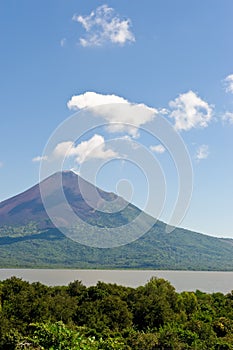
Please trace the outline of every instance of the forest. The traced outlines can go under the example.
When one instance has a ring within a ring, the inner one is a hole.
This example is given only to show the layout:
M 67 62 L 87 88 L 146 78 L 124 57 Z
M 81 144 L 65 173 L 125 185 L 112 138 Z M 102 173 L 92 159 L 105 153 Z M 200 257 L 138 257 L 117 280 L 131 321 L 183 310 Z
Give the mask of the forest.
M 233 255 L 233 240 L 213 237 L 179 228 L 176 228 L 171 235 L 166 234 L 166 224 L 162 222 L 158 221 L 148 232 L 137 240 L 129 244 L 113 248 L 104 249 L 87 246 L 74 241 L 62 234 L 59 230 L 54 228 L 48 229 L 42 229 L 38 228 L 37 224 L 32 222 L 26 225 L 0 226 L 0 268 L 47 268 L 102 269 L 140 269 L 163 270 L 185 270 L 208 271 L 233 271 L 232 257 Z M 99 224 L 107 230 L 106 221 L 100 218 Z M 84 229 L 82 234 L 91 234 Z M 82 230 L 81 224 L 78 229 L 81 234 Z M 122 222 L 117 219 L 119 226 Z
M 178 350 L 185 349 L 208 350 L 214 349 L 222 350 L 233 349 L 233 291 L 225 295 L 221 293 L 208 294 L 200 291 L 177 293 L 174 287 L 166 280 L 154 277 L 143 286 L 134 288 L 100 282 L 93 286 L 87 287 L 80 281 L 71 282 L 68 286 L 61 286 L 49 287 L 38 282 L 30 283 L 15 277 L 0 282 L 0 350 L 16 349 L 41 350 L 135 350 L 167 350 L 171 349 Z

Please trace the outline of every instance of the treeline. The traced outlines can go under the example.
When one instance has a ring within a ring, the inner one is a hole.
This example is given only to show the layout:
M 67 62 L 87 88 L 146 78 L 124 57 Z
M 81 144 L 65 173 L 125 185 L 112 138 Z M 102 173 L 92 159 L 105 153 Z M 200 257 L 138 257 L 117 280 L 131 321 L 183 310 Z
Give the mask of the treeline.
M 31 284 L 15 277 L 0 282 L 0 349 L 5 350 L 11 349 L 58 350 L 147 350 L 191 349 L 202 350 L 222 350 L 233 349 L 233 291 L 226 295 L 219 293 L 207 294 L 200 291 L 176 293 L 175 289 L 169 282 L 162 279 L 153 278 L 144 286 L 132 288 L 98 282 L 96 286 L 86 287 L 79 281 L 72 282 L 68 286 L 54 287 L 48 287 L 38 282 Z

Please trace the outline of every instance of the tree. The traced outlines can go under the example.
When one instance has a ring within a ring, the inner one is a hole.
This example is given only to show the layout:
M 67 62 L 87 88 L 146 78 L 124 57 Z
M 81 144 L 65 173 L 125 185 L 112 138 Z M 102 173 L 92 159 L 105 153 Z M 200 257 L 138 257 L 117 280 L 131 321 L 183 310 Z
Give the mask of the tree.
M 158 328 L 166 322 L 171 320 L 177 307 L 177 295 L 173 286 L 168 282 L 162 279 L 153 278 L 143 287 L 139 287 L 133 292 L 129 298 L 131 299 L 130 301 L 134 318 L 134 322 L 139 329 Z

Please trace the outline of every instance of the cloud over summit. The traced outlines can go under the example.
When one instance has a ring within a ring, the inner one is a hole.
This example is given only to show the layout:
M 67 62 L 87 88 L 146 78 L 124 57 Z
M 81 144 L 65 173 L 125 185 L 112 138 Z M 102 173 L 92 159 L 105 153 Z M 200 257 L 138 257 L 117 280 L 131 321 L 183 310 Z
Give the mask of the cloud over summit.
M 100 135 L 96 134 L 88 140 L 83 141 L 76 146 L 72 141 L 67 141 L 59 143 L 55 148 L 53 153 L 55 157 L 60 157 L 64 158 L 68 157 L 68 158 L 73 156 L 78 164 L 81 164 L 87 160 L 92 158 L 97 159 L 109 159 L 118 157 L 118 153 L 109 148 L 107 148 L 104 137 Z

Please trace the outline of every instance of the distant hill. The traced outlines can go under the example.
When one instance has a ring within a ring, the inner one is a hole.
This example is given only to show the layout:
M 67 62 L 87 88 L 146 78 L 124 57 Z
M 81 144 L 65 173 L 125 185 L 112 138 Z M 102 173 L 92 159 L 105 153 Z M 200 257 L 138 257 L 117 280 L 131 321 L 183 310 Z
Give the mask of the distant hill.
M 0 267 L 8 267 L 75 268 L 121 268 L 185 270 L 233 270 L 233 240 L 217 238 L 179 228 L 168 234 L 165 230 L 166 224 L 159 221 L 143 236 L 134 242 L 121 247 L 104 249 L 85 246 L 71 240 L 54 227 L 46 213 L 41 199 L 39 185 L 37 185 L 18 195 L 0 203 Z M 142 212 L 137 207 L 120 199 L 115 194 L 96 189 L 107 202 L 117 198 L 127 206 L 124 210 L 111 214 L 95 210 L 84 201 L 77 180 L 81 181 L 87 192 L 93 193 L 94 186 L 82 179 L 72 172 L 63 172 L 62 175 L 64 192 L 69 203 L 77 215 L 85 221 L 93 223 L 102 227 L 115 227 L 126 224 Z M 55 174 L 44 180 L 43 184 L 51 198 L 54 206 L 60 205 L 57 193 L 59 174 Z M 96 202 L 99 198 L 90 198 L 97 207 L 102 204 Z

